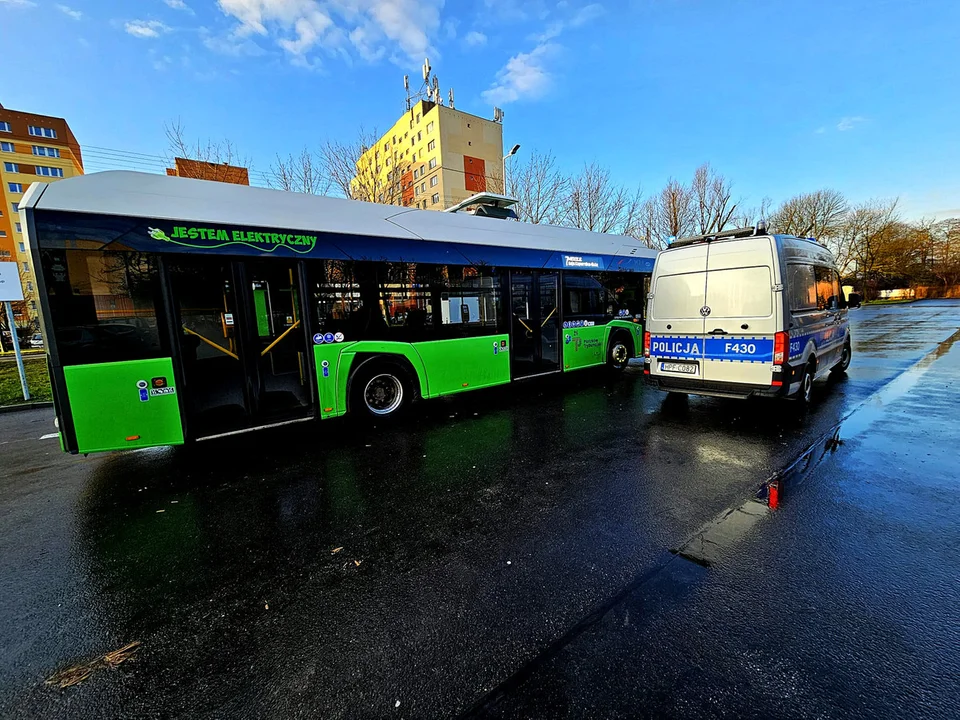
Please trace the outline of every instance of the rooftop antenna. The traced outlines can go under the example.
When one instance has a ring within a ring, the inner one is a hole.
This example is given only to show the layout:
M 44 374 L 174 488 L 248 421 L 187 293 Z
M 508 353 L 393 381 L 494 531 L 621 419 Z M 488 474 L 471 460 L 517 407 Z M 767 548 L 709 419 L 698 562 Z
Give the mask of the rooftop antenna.
M 411 100 L 409 82 L 409 76 L 404 74 L 404 86 L 406 94 L 406 109 L 408 112 L 411 108 Z
M 431 68 L 429 58 L 425 58 L 422 68 L 423 79 L 425 84 L 429 89 L 430 83 L 430 76 Z
M 440 91 L 438 77 L 434 74 L 433 79 L 432 99 L 435 104 L 442 105 L 442 101 Z
M 452 109 L 454 109 L 454 89 L 451 87 L 448 92 L 449 106 Z
M 498 107 L 494 107 L 494 122 L 502 123 L 504 117 L 504 113 L 502 109 Z

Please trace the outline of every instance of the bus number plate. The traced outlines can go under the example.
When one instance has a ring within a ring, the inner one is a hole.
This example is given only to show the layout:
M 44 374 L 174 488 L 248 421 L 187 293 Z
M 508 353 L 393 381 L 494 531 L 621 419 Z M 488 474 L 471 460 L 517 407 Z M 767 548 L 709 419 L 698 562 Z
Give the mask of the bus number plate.
M 698 370 L 698 363 L 676 362 L 660 362 L 660 370 L 666 372 L 671 372 L 687 374 L 697 374 Z

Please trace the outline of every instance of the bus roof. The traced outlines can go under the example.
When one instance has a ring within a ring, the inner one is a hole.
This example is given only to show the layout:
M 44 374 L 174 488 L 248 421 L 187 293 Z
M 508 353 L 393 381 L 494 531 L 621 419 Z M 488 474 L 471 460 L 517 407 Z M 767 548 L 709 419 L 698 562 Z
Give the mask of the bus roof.
M 319 233 L 334 241 L 342 238 L 344 250 L 350 246 L 351 237 L 357 239 L 471 245 L 528 251 L 604 256 L 603 269 L 648 269 L 657 253 L 629 237 L 560 227 L 501 220 L 460 213 L 446 213 L 194 179 L 125 171 L 108 171 L 47 183 L 34 183 L 19 205 L 42 213 L 52 211 L 175 221 L 190 224 L 212 224 Z M 562 266 L 586 269 L 591 265 L 569 263 L 565 256 Z M 502 259 L 490 264 L 511 264 Z

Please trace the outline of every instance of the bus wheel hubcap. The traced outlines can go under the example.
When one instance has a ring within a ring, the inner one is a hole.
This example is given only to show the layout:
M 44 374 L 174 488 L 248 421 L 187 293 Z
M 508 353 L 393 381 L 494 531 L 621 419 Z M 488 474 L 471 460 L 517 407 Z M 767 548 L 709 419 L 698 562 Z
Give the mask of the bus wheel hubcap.
M 375 376 L 368 381 L 363 393 L 364 401 L 370 412 L 377 415 L 387 415 L 398 409 L 403 400 L 403 386 L 399 379 L 391 374 L 383 373 Z
M 628 352 L 626 346 L 621 343 L 614 344 L 611 355 L 615 363 L 620 364 L 626 363 L 628 359 Z

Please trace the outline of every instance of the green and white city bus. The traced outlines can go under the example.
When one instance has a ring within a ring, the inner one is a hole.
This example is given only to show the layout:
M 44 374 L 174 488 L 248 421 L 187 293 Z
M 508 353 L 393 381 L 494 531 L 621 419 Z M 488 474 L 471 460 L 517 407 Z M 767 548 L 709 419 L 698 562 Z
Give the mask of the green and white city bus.
M 520 379 L 608 364 L 619 369 L 642 351 L 642 311 L 655 254 L 629 238 L 457 213 L 441 213 L 204 181 L 128 172 L 105 172 L 31 187 L 19 205 L 37 275 L 42 321 L 62 446 L 72 453 L 172 445 L 312 419 L 329 420 L 352 412 L 390 418 L 414 401 L 509 383 Z

